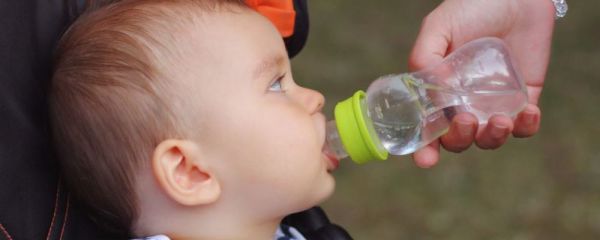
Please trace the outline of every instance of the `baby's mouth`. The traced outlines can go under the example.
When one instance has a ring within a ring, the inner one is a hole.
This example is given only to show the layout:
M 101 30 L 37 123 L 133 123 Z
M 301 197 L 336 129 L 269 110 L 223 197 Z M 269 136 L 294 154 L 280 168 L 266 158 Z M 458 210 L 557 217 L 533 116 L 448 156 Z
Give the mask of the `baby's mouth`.
M 325 157 L 327 161 L 327 170 L 328 172 L 332 172 L 338 168 L 339 164 L 339 160 L 332 151 L 328 148 L 327 144 L 324 144 L 322 151 L 322 153 Z

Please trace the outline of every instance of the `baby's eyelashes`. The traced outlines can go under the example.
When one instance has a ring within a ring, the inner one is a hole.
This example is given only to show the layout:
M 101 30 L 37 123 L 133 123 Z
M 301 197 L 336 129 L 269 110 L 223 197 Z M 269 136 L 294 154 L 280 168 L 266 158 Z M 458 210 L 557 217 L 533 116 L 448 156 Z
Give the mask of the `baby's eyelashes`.
M 280 76 L 279 76 L 274 82 L 273 81 L 269 87 L 269 91 L 276 92 L 285 92 L 282 85 L 282 81 L 285 76 L 285 74 Z

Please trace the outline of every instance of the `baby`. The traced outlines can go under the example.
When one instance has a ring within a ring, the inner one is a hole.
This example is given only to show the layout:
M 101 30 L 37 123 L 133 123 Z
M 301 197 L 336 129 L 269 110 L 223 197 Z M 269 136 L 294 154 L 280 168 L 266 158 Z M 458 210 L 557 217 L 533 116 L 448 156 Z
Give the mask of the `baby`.
M 82 16 L 66 33 L 59 45 L 51 91 L 51 115 L 55 139 L 65 178 L 74 193 L 94 211 L 97 222 L 113 232 L 138 237 L 163 234 L 172 239 L 272 239 L 283 217 L 319 204 L 333 192 L 334 180 L 330 173 L 338 165 L 322 153 L 325 136 L 325 119 L 321 111 L 325 99 L 319 92 L 299 86 L 294 82 L 284 44 L 278 32 L 268 20 L 238 1 L 194 0 L 155 0 L 151 1 L 123 1 Z

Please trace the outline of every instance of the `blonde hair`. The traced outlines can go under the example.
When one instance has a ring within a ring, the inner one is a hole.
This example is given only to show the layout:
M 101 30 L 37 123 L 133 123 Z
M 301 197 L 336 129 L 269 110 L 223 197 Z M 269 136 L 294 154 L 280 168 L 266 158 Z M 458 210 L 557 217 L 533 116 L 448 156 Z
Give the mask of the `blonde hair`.
M 78 19 L 64 35 L 58 47 L 50 95 L 50 110 L 54 138 L 64 176 L 73 193 L 93 210 L 93 219 L 102 227 L 112 233 L 129 235 L 131 225 L 138 215 L 137 201 L 134 188 L 139 170 L 146 168 L 156 145 L 167 138 L 182 138 L 184 134 L 177 114 L 178 108 L 172 103 L 177 94 L 169 82 L 169 75 L 164 70 L 168 61 L 177 61 L 177 55 L 170 51 L 176 47 L 172 41 L 178 29 L 188 27 L 198 15 L 208 11 L 220 11 L 224 9 L 234 9 L 227 6 L 243 6 L 242 1 L 194 0 L 136 0 L 117 2 L 85 14 Z

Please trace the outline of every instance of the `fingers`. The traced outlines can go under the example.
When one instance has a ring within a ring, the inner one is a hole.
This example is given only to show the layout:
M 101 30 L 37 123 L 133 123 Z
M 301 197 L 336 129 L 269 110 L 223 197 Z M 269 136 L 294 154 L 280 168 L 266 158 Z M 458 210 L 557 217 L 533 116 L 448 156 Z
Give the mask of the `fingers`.
M 441 21 L 441 17 L 431 12 L 422 22 L 421 28 L 409 58 L 409 69 L 412 71 L 416 71 L 426 67 L 434 65 L 442 61 L 445 56 L 446 56 L 448 47 L 450 43 L 449 30 L 451 29 L 447 27 L 445 22 Z
M 513 121 L 509 117 L 501 115 L 493 115 L 489 120 L 486 126 L 476 138 L 476 142 L 477 146 L 483 149 L 496 149 L 503 145 L 506 141 L 513 129 Z
M 532 104 L 528 104 L 524 110 L 520 113 L 518 115 L 514 123 L 513 136 L 521 138 L 530 137 L 534 135 L 538 132 L 540 126 L 541 112 L 537 106 Z
M 440 156 L 439 145 L 439 141 L 437 140 L 435 141 L 413 153 L 413 159 L 415 163 L 418 167 L 425 168 L 429 168 L 435 165 L 439 160 Z
M 475 139 L 475 134 L 476 136 L 478 126 L 478 122 L 477 118 L 473 115 L 469 113 L 459 113 L 453 118 L 447 133 L 441 137 L 441 143 L 445 149 L 451 152 L 459 153 L 469 148 Z
M 478 147 L 482 149 L 496 149 L 500 147 L 505 143 L 512 132 L 515 137 L 529 137 L 534 135 L 539 130 L 541 112 L 537 106 L 530 104 L 520 113 L 514 123 L 512 119 L 507 116 L 501 115 L 495 115 L 491 117 L 483 130 L 478 135 L 478 121 L 476 117 L 469 113 L 461 113 L 456 115 L 452 121 L 448 132 L 437 140 L 417 151 L 413 154 L 413 158 L 416 165 L 422 168 L 429 168 L 437 164 L 440 158 L 440 142 L 447 151 L 458 153 L 468 149 L 474 141 Z

